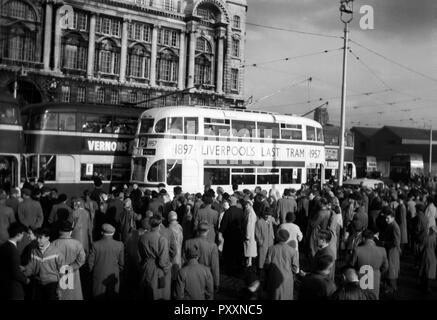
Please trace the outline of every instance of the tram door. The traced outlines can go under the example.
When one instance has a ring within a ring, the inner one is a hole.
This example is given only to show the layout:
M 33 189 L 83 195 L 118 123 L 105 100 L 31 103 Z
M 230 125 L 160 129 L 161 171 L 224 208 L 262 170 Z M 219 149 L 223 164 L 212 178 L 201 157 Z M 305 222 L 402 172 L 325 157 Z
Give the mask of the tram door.
M 17 186 L 19 182 L 18 179 L 18 162 L 16 157 L 12 156 L 0 156 L 0 186 L 6 190 L 8 190 L 12 187 Z

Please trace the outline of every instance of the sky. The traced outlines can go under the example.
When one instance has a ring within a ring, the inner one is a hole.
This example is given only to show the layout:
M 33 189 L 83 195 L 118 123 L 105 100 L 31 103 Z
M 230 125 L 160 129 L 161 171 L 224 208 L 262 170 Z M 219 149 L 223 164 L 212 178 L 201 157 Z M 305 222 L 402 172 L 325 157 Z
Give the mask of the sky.
M 349 37 L 347 61 L 346 122 L 347 127 L 358 126 L 380 127 L 386 125 L 429 128 L 437 126 L 437 0 L 355 0 L 353 4 L 354 14 L 349 26 Z M 343 50 L 343 35 L 344 25 L 340 19 L 340 0 L 248 0 L 245 53 L 245 97 L 253 102 L 246 108 L 281 113 L 291 113 L 301 115 L 328 101 L 329 122 L 338 125 L 340 121 Z M 360 21 L 364 16 L 359 9 L 365 5 L 372 6 L 374 15 L 374 30 L 364 30 L 360 28 Z M 281 30 L 277 28 L 305 32 L 301 33 Z M 304 33 L 323 34 L 321 36 Z M 261 27 L 254 24 L 270 27 Z

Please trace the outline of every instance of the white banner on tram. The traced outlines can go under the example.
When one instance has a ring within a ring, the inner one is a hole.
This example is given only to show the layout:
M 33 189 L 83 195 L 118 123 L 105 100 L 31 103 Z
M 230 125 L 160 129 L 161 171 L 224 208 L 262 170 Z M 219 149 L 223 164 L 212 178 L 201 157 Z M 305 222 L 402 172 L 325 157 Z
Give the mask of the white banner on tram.
M 249 160 L 296 161 L 303 161 L 307 163 L 325 163 L 325 151 L 323 146 L 311 145 L 282 144 L 260 143 L 251 143 L 211 141 L 175 140 L 166 139 L 158 140 L 150 139 L 147 144 L 147 148 L 156 148 L 156 156 L 162 155 L 162 158 L 172 159 L 170 158 L 186 159 L 199 158 L 204 159 L 227 160 Z

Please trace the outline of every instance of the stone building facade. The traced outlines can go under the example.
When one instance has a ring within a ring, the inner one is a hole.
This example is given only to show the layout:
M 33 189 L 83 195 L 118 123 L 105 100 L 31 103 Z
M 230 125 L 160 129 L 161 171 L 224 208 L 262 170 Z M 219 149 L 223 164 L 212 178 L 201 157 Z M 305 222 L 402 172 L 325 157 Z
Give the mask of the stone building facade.
M 244 102 L 244 72 L 245 24 L 247 8 L 246 0 L 23 0 L 0 0 L 0 86 L 9 88 L 11 92 L 16 92 L 23 104 L 53 101 L 80 103 L 124 104 L 145 101 L 141 106 L 155 106 L 185 104 L 220 106 L 242 106 Z

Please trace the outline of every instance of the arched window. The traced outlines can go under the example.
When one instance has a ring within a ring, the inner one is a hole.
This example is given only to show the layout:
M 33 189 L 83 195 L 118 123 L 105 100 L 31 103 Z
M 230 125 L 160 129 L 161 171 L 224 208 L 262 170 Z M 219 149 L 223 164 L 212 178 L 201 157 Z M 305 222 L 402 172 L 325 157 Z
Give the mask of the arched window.
M 6 11 L 5 9 L 6 16 L 22 20 L 31 21 L 35 22 L 37 19 L 36 20 L 36 15 L 32 7 L 29 5 L 23 2 L 19 1 L 11 1 L 6 4 Z
M 35 28 L 35 23 L 37 23 L 37 16 L 33 8 L 27 3 L 20 1 L 9 1 L 4 7 L 0 8 L 0 15 L 6 18 L 14 20 L 10 22 L 6 21 L 2 27 L 2 35 L 0 42 L 0 57 L 12 60 L 31 62 L 36 62 L 36 38 L 37 34 Z M 16 22 L 17 19 L 23 22 Z
M 234 15 L 233 20 L 233 28 L 240 29 L 240 20 L 241 22 L 240 16 L 236 15 Z
M 112 40 L 108 39 L 104 39 L 99 45 L 96 53 L 97 63 L 97 71 L 106 74 L 112 74 L 114 75 L 119 74 L 120 64 L 120 48 L 116 46 L 116 45 Z
M 165 50 L 160 53 L 157 64 L 158 66 L 158 78 L 160 81 L 171 82 L 176 82 L 178 78 L 178 68 L 179 62 L 178 64 L 179 57 L 174 54 L 171 50 Z
M 220 21 L 220 12 L 217 7 L 211 4 L 207 3 L 203 3 L 198 6 L 197 11 L 197 16 L 199 16 L 203 22 L 214 23 Z
M 131 50 L 129 54 L 128 61 L 128 75 L 135 78 L 144 78 L 148 79 L 150 75 L 150 55 L 148 51 L 144 47 L 140 45 L 135 45 Z
M 68 35 L 63 42 L 62 47 L 62 64 L 63 68 L 75 70 L 86 70 L 87 64 L 87 43 L 79 36 L 74 36 Z
M 195 76 L 194 83 L 197 85 L 212 85 L 212 77 L 213 53 L 212 47 L 208 40 L 202 37 L 197 39 L 196 46 L 195 71 Z

